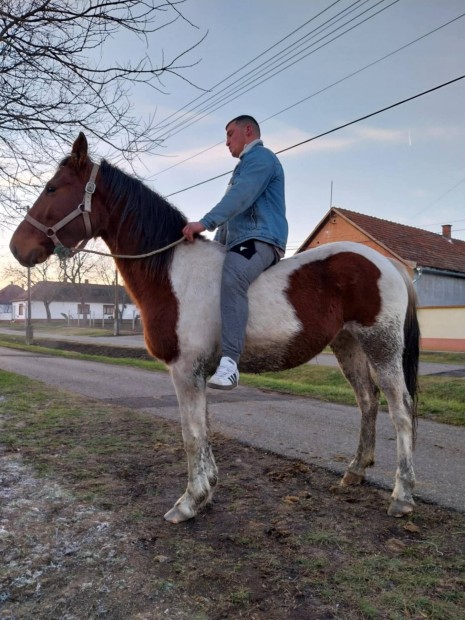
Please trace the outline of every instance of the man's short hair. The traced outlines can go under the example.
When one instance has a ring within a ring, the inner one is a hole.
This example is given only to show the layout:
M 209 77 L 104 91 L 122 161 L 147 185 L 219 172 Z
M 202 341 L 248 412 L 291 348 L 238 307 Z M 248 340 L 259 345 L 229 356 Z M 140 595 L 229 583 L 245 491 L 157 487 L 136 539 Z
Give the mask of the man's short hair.
M 227 123 L 226 130 L 230 124 L 234 122 L 241 125 L 250 124 L 252 125 L 255 131 L 260 138 L 261 133 L 259 125 L 255 118 L 249 115 L 241 115 L 234 118 Z

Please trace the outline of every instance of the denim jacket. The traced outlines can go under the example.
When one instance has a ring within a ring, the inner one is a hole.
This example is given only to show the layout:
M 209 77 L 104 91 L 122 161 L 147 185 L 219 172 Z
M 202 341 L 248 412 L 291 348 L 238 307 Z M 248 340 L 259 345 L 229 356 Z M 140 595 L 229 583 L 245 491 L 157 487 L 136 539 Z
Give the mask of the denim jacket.
M 268 243 L 284 251 L 286 246 L 288 231 L 288 226 L 285 214 L 284 173 L 281 164 L 273 152 L 264 147 L 262 140 L 257 140 L 241 153 L 239 162 L 235 168 L 225 195 L 215 207 L 199 221 L 210 231 L 220 227 L 217 239 L 226 245 L 227 249 L 250 239 L 254 239 Z

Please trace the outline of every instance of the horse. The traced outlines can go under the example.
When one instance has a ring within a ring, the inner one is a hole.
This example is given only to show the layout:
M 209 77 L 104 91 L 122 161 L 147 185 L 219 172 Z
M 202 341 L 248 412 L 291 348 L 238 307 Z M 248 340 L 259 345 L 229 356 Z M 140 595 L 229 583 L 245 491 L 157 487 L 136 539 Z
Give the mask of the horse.
M 113 255 L 128 290 L 141 312 L 147 351 L 168 366 L 178 400 L 188 473 L 186 491 L 164 516 L 168 522 L 177 523 L 193 518 L 211 501 L 219 476 L 210 441 L 205 378 L 214 371 L 220 356 L 220 279 L 225 250 L 220 244 L 200 236 L 192 243 L 182 242 L 182 229 L 188 220 L 176 207 L 135 178 L 105 160 L 95 164 L 89 157 L 87 139 L 81 131 L 68 157 L 64 158 L 23 221 L 18 226 L 11 239 L 10 248 L 17 261 L 29 268 L 46 260 L 55 250 L 78 250 L 91 238 L 101 237 Z M 414 288 L 403 267 L 365 245 L 351 242 L 334 242 L 283 259 L 263 273 L 249 288 L 249 313 L 245 347 L 239 367 L 242 372 L 255 373 L 288 369 L 307 362 L 329 345 L 333 351 L 341 369 L 353 389 L 362 416 L 358 447 L 340 482 L 342 486 L 361 484 L 367 467 L 374 465 L 376 419 L 381 388 L 385 395 L 397 436 L 397 469 L 388 514 L 400 517 L 414 510 L 413 490 L 415 481 L 412 455 L 415 433 L 419 347 L 419 329 Z

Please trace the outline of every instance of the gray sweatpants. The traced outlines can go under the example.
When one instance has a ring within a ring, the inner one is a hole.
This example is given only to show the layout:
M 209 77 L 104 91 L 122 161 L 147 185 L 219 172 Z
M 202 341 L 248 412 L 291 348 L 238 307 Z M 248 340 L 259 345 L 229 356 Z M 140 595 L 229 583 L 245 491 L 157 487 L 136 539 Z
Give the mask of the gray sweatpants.
M 248 318 L 248 289 L 252 282 L 265 270 L 279 260 L 279 255 L 274 247 L 266 243 L 254 240 L 255 252 L 249 259 L 235 251 L 227 251 L 222 272 L 221 291 L 222 345 L 222 355 L 229 357 L 238 363 L 244 344 L 246 327 Z

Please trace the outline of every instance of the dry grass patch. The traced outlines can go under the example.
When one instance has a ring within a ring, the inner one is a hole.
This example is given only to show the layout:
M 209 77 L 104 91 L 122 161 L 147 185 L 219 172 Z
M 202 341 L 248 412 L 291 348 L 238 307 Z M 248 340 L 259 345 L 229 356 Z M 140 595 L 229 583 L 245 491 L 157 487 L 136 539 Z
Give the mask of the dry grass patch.
M 334 490 L 338 480 L 328 472 L 215 436 L 214 445 L 220 472 L 220 483 L 213 506 L 191 522 L 172 527 L 161 518 L 182 491 L 185 483 L 185 458 L 178 425 L 138 412 L 51 390 L 36 382 L 0 371 L 2 449 L 0 453 L 1 501 L 0 552 L 0 618 L 6 618 L 152 620 L 166 617 L 193 620 L 247 619 L 270 620 L 316 618 L 459 619 L 465 607 L 465 532 L 462 515 L 420 502 L 412 520 L 396 520 L 386 516 L 387 492 L 365 485 L 355 490 Z

